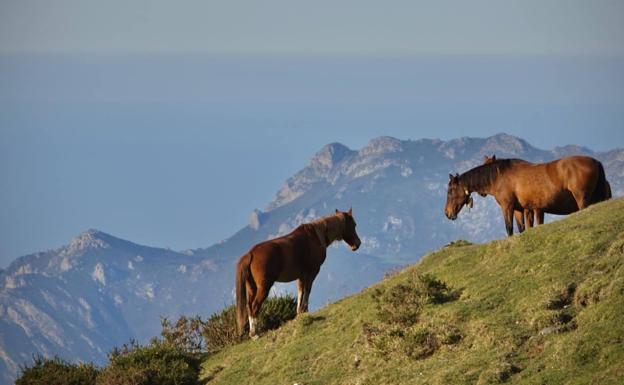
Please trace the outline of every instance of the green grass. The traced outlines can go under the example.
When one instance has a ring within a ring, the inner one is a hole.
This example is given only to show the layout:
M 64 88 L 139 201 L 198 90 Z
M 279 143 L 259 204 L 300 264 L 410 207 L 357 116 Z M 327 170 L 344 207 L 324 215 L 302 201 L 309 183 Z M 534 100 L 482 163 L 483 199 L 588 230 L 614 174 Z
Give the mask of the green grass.
M 407 268 L 358 294 L 329 305 L 318 311 L 298 318 L 254 341 L 247 341 L 211 356 L 202 364 L 202 378 L 210 384 L 295 384 L 483 384 L 498 383 L 521 384 L 622 384 L 624 380 L 624 198 L 590 207 L 563 220 L 536 228 L 519 235 L 481 245 L 457 244 L 426 256 L 417 264 Z M 458 298 L 440 303 L 430 301 L 423 304 L 414 328 L 453 328 L 462 338 L 449 344 L 439 344 L 432 354 L 417 358 L 403 354 L 385 354 L 376 349 L 366 336 L 364 324 L 385 326 L 378 316 L 374 293 L 414 282 L 415 275 L 429 274 L 460 293 Z

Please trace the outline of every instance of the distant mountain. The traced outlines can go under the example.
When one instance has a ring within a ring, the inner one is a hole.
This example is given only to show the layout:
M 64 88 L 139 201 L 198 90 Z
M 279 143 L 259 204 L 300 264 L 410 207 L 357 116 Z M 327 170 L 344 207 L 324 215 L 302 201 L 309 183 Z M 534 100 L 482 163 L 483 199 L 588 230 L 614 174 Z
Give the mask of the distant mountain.
M 480 242 L 504 236 L 505 232 L 500 210 L 492 198 L 475 197 L 475 207 L 462 213 L 458 221 L 449 222 L 443 214 L 449 172 L 463 172 L 481 163 L 484 155 L 496 154 L 500 158 L 521 158 L 536 162 L 541 162 L 574 154 L 590 155 L 602 161 L 615 196 L 624 195 L 624 150 L 620 149 L 602 153 L 597 153 L 582 147 L 573 146 L 559 147 L 549 151 L 536 148 L 519 138 L 504 133 L 487 138 L 463 138 L 447 141 L 424 139 L 414 141 L 383 137 L 373 139 L 362 149 L 355 151 L 339 143 L 328 144 L 317 153 L 303 169 L 288 179 L 265 209 L 252 211 L 250 224 L 224 242 L 202 250 L 195 250 L 195 254 L 217 258 L 241 254 L 247 241 L 256 242 L 288 232 L 298 224 L 331 212 L 335 208 L 345 209 L 352 205 L 363 243 L 361 251 L 388 262 L 404 264 L 412 262 L 426 251 L 434 249 L 457 238 L 466 238 Z
M 233 294 L 233 269 L 238 257 L 254 243 L 289 232 L 299 224 L 333 212 L 334 208 L 346 209 L 352 205 L 363 245 L 355 254 L 342 245 L 333 246 L 310 295 L 313 308 L 340 298 L 379 280 L 386 271 L 394 266 L 412 263 L 425 253 L 458 238 L 479 242 L 501 237 L 505 234 L 499 208 L 492 199 L 475 198 L 475 207 L 462 213 L 456 222 L 449 221 L 442 215 L 449 172 L 462 172 L 480 163 L 484 155 L 521 158 L 533 161 L 543 161 L 574 154 L 592 155 L 602 161 L 615 196 L 624 195 L 624 149 L 600 153 L 576 146 L 561 147 L 549 151 L 536 148 L 519 138 L 504 133 L 487 138 L 463 138 L 447 141 L 424 139 L 414 141 L 383 137 L 371 140 L 367 146 L 357 151 L 338 143 L 325 145 L 303 169 L 288 179 L 265 209 L 252 211 L 249 224 L 223 242 L 207 248 L 180 252 L 138 245 L 95 230 L 89 230 L 79 235 L 64 247 L 19 258 L 0 274 L 0 372 L 2 383 L 12 383 L 20 363 L 29 362 L 33 353 L 57 354 L 68 359 L 103 362 L 109 349 L 133 338 L 144 340 L 160 332 L 160 316 L 174 317 L 182 313 L 207 315 L 232 302 Z M 276 290 L 294 290 L 294 285 L 277 285 Z

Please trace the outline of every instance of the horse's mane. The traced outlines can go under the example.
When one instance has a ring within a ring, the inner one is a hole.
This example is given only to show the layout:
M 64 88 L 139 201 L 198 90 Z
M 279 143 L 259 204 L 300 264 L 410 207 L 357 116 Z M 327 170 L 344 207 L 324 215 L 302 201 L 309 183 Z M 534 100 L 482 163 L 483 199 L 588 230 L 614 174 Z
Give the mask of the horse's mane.
M 342 234 L 344 230 L 345 221 L 344 216 L 332 215 L 328 215 L 315 220 L 306 224 L 307 225 L 313 228 L 324 247 L 328 246 L 333 242 L 342 238 Z
M 513 161 L 518 159 L 498 159 L 491 163 L 481 165 L 467 171 L 459 176 L 459 180 L 471 191 L 480 191 L 489 186 L 497 179 L 499 175 L 503 173 L 511 166 Z

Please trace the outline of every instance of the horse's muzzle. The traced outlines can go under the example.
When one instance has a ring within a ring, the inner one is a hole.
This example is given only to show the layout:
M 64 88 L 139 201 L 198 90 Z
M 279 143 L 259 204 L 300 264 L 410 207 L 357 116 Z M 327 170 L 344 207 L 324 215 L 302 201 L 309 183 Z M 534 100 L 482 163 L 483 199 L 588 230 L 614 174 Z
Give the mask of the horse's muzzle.
M 361 244 L 361 241 L 359 239 L 352 245 L 350 245 L 351 250 L 354 251 L 358 250 Z

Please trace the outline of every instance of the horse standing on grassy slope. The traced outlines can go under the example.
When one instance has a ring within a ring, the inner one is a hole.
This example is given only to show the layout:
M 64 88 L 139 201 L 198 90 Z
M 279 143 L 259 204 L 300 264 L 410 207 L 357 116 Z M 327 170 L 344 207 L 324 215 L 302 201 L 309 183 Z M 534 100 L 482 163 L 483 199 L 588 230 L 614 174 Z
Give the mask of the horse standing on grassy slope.
M 347 213 L 336 210 L 335 214 L 299 226 L 289 234 L 257 244 L 248 252 L 239 259 L 236 271 L 236 290 L 237 324 L 239 332 L 242 335 L 248 317 L 249 323 L 249 333 L 251 337 L 255 336 L 256 317 L 274 282 L 287 282 L 298 280 L 297 315 L 308 311 L 308 300 L 313 282 L 326 258 L 326 248 L 336 240 L 344 240 L 355 252 L 359 247 L 361 242 L 356 232 L 356 223 L 352 214 L 352 208 Z
M 514 216 L 519 232 L 521 233 L 527 228 L 532 228 L 534 223 L 534 217 L 537 216 L 538 223 L 543 223 L 544 213 L 539 210 L 535 210 L 525 209 L 523 210 L 514 210 Z M 484 160 L 483 164 L 489 164 L 497 161 L 496 155 L 494 154 L 490 157 L 484 155 Z M 521 162 L 527 164 L 534 164 L 527 161 L 520 159 L 509 159 L 512 161 L 517 162 Z M 479 194 L 484 197 L 488 194 Z
M 559 215 L 569 214 L 585 208 L 591 204 L 611 198 L 611 190 L 601 163 L 594 158 L 583 156 L 572 156 L 546 163 L 535 164 L 506 159 L 501 159 L 491 163 L 478 166 L 460 175 L 450 175 L 445 213 L 449 219 L 455 220 L 464 205 L 472 205 L 471 192 L 493 195 L 501 208 L 508 236 L 513 235 L 513 223 L 514 211 L 527 209 Z M 542 223 L 538 215 L 538 224 Z

